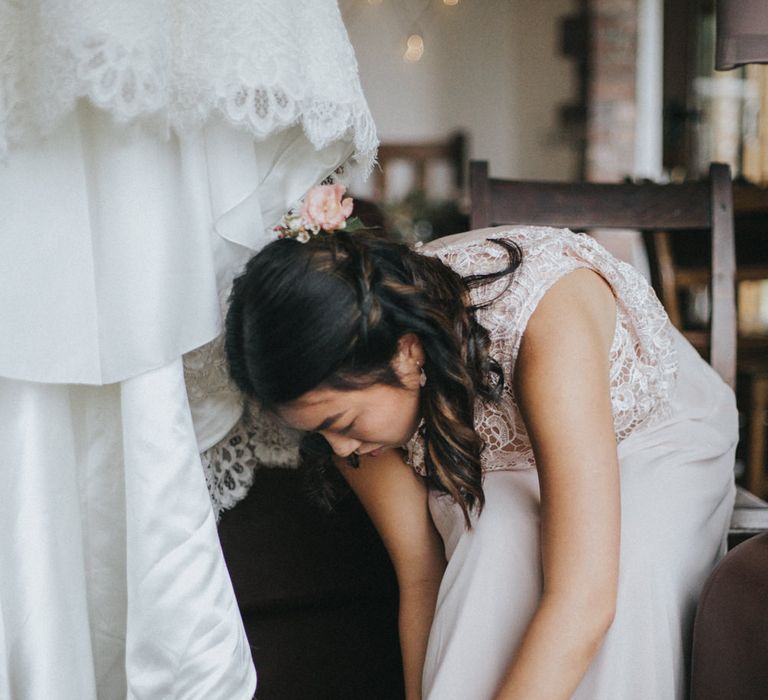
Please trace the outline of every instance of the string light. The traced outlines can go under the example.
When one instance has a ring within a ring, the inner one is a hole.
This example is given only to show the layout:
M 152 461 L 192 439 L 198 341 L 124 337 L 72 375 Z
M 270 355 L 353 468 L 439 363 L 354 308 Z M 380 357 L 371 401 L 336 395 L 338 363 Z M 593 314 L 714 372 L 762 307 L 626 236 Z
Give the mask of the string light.
M 424 50 L 424 44 L 423 37 L 419 34 L 413 34 L 408 37 L 406 44 L 407 47 L 402 59 L 408 62 L 417 62 L 422 58 Z
M 413 0 L 398 0 L 394 4 L 397 11 L 412 28 L 412 33 L 407 37 L 405 50 L 403 54 L 403 60 L 410 63 L 415 63 L 422 59 L 425 47 L 423 33 L 425 28 L 424 19 L 426 15 L 434 15 L 434 9 L 430 9 L 433 0 L 423 0 L 415 10 L 408 5 Z M 441 0 L 445 6 L 454 7 L 458 5 L 461 0 Z M 383 0 L 367 0 L 367 4 L 371 6 L 378 6 L 383 4 Z

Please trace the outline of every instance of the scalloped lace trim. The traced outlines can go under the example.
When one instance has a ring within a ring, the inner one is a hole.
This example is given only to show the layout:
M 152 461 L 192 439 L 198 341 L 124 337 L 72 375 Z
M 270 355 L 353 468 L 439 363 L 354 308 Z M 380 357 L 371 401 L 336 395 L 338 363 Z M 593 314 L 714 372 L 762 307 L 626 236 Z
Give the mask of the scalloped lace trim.
M 255 470 L 261 468 L 297 468 L 299 459 L 298 447 L 299 443 L 297 435 L 281 427 L 272 419 L 253 407 L 248 418 L 239 421 L 221 441 L 201 454 L 204 473 L 217 522 L 224 511 L 233 507 L 246 496 L 253 482 Z
M 216 113 L 259 139 L 300 122 L 310 142 L 319 150 L 336 140 L 351 140 L 356 148 L 355 160 L 366 173 L 373 165 L 377 141 L 374 124 L 360 85 L 355 57 L 335 2 L 328 0 L 227 0 L 219 3 L 145 0 L 39 0 L 35 3 L 0 3 L 0 157 L 13 144 L 48 134 L 82 96 L 110 113 L 120 124 L 142 117 L 166 131 L 202 124 Z
M 249 403 L 238 421 L 221 440 L 201 453 L 201 460 L 214 514 L 218 522 L 223 511 L 230 509 L 245 498 L 253 482 L 255 470 L 261 468 L 297 468 L 299 461 L 299 435 L 281 425 L 269 414 L 263 411 L 255 403 Z M 221 396 L 240 395 L 229 376 L 225 352 L 225 334 L 222 333 L 213 340 L 183 356 L 185 384 L 190 403 L 201 402 Z M 222 312 L 226 313 L 227 294 L 221 294 Z

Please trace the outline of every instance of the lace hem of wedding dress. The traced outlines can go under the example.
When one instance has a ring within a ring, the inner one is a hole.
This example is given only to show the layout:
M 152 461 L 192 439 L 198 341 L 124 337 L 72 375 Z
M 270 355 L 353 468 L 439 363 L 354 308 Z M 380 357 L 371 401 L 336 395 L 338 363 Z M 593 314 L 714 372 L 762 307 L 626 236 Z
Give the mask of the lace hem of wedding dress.
M 278 425 L 275 421 L 255 407 L 250 407 L 243 419 L 236 424 L 224 438 L 212 447 L 201 453 L 201 457 L 207 486 L 216 520 L 220 519 L 222 512 L 233 507 L 246 496 L 253 483 L 255 471 L 260 468 L 296 468 L 298 464 L 298 435 Z
M 243 411 L 242 398 L 229 376 L 224 347 L 224 334 L 220 334 L 216 339 L 185 355 L 183 359 L 185 383 L 202 462 L 206 482 L 216 520 L 220 518 L 222 512 L 233 507 L 246 496 L 252 485 L 255 469 L 276 467 L 293 468 L 298 467 L 298 434 L 284 427 L 255 404 L 251 403 Z M 226 295 L 221 295 L 222 313 L 226 314 Z
M 200 125 L 218 114 L 259 139 L 298 123 L 318 151 L 336 140 L 353 140 L 356 152 L 353 160 L 367 175 L 373 165 L 377 141 L 374 124 L 360 86 L 356 60 L 336 3 L 332 0 L 232 0 L 190 3 L 183 0 L 133 0 L 129 3 L 105 0 L 41 0 L 21 3 L 0 3 L 0 159 L 13 144 L 49 134 L 80 98 L 86 98 L 124 124 L 139 117 L 165 131 Z

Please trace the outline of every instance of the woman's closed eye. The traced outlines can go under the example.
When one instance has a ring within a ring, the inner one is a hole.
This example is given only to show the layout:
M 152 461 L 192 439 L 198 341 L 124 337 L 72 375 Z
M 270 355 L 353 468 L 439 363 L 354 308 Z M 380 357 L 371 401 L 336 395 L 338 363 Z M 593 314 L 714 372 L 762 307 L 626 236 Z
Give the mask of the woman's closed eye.
M 335 431 L 339 434 L 343 435 L 347 435 L 354 427 L 358 418 L 356 418 L 346 426 Z
M 347 436 L 351 432 L 355 426 L 357 420 L 356 418 L 345 426 L 339 428 L 331 426 L 325 428 L 321 427 L 313 431 L 313 432 L 321 434 L 328 432 L 337 435 Z

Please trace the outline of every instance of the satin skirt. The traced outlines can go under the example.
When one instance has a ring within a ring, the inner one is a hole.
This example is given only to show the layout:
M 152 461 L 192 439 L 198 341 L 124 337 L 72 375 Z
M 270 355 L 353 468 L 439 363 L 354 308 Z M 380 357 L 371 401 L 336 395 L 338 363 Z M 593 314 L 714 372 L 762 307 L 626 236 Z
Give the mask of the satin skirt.
M 577 700 L 683 700 L 686 696 L 686 673 L 696 601 L 706 578 L 723 553 L 734 497 L 733 469 L 738 419 L 732 392 L 678 333 L 680 369 L 672 417 L 625 439 L 619 446 L 621 497 L 621 539 L 619 585 L 615 620 L 573 697 Z M 466 530 L 460 509 L 446 496 L 430 495 L 430 511 L 445 544 L 448 565 L 439 593 L 423 674 L 424 698 L 431 700 L 491 700 L 505 674 L 539 602 L 542 589 L 540 549 L 540 494 L 536 470 L 487 472 L 484 483 L 487 504 L 471 530 Z
M 174 699 L 251 699 L 256 683 L 249 648 L 219 545 L 214 518 L 206 490 L 184 384 L 180 359 L 140 376 L 105 387 L 42 384 L 0 379 L 0 442 L 3 446 L 3 487 L 0 498 L 0 697 L 20 700 L 59 698 L 63 700 Z

